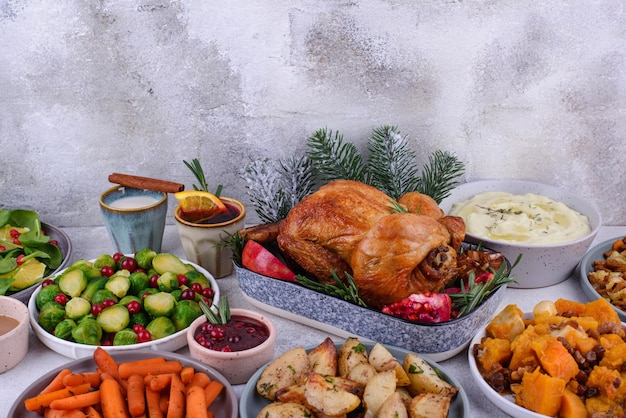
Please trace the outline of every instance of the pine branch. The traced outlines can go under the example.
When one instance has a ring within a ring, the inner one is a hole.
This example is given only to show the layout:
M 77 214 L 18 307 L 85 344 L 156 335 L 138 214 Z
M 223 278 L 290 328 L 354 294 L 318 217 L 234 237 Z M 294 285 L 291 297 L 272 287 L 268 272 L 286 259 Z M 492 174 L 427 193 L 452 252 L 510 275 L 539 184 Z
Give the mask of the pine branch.
M 309 151 L 306 153 L 312 162 L 314 170 L 319 177 L 321 181 L 326 182 L 341 179 L 361 181 L 365 181 L 365 175 L 363 159 L 356 148 L 353 143 L 344 143 L 342 135 L 335 131 L 334 137 L 332 132 L 325 129 L 320 129 L 308 138 L 308 143 Z
M 406 138 L 402 136 L 396 127 L 384 126 L 374 130 L 368 144 L 369 158 L 367 164 L 367 170 L 370 177 L 370 184 L 384 192 L 395 199 L 408 192 L 417 190 L 419 179 L 415 153 L 409 148 Z
M 285 205 L 287 212 L 298 203 L 306 196 L 314 191 L 315 185 L 311 160 L 304 155 L 298 158 L 294 156 L 287 159 L 279 161 L 283 175 L 283 186 Z
M 283 199 L 279 196 L 281 195 L 282 175 L 271 160 L 266 158 L 261 160 L 256 160 L 247 165 L 241 174 L 241 178 L 246 181 L 247 194 L 255 207 L 255 210 L 261 220 L 266 223 L 272 223 L 284 218 L 284 214 Z
M 464 164 L 454 155 L 445 151 L 438 150 L 429 156 L 429 164 L 425 165 L 422 172 L 419 183 L 419 191 L 432 197 L 438 204 L 449 195 L 451 190 L 459 184 L 458 178 L 464 174 L 465 168 Z

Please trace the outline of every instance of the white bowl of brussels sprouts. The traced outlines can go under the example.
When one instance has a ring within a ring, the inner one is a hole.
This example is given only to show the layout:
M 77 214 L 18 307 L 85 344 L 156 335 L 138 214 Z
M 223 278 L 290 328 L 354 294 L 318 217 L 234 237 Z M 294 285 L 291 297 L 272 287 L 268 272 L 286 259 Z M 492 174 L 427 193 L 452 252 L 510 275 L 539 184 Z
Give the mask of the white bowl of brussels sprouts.
M 96 347 L 100 346 L 111 352 L 134 350 L 176 351 L 186 345 L 186 329 L 195 319 L 203 314 L 197 302 L 201 299 L 208 300 L 210 305 L 220 297 L 219 287 L 214 277 L 202 267 L 169 253 L 157 253 L 147 248 L 134 254 L 103 254 L 94 260 L 78 260 L 56 275 L 53 279 L 44 281 L 33 293 L 28 304 L 30 320 L 33 331 L 43 344 L 59 354 L 75 359 L 92 355 Z

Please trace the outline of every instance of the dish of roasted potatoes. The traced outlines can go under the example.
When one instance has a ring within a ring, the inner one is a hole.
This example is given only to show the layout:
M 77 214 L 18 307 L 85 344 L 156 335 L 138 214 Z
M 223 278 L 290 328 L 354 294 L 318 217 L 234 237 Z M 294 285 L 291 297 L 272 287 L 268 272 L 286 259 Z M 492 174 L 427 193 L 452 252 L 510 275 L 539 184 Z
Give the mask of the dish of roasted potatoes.
M 254 374 L 244 388 L 240 401 L 240 418 L 282 418 L 307 417 L 374 418 L 469 417 L 469 399 L 460 384 L 436 363 L 427 358 L 403 349 L 371 342 L 362 342 L 356 337 L 337 342 L 327 338 L 317 346 L 306 348 L 299 346 L 284 352 Z

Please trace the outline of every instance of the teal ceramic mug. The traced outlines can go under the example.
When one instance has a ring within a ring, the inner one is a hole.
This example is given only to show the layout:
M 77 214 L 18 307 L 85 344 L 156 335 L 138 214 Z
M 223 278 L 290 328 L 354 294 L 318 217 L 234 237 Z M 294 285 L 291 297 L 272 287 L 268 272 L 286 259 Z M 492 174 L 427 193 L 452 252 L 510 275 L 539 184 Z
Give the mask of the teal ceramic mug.
M 167 193 L 144 189 L 140 189 L 121 186 L 116 186 L 103 193 L 100 197 L 100 207 L 103 218 L 114 248 L 118 252 L 126 254 L 132 254 L 143 248 L 150 248 L 157 252 L 160 252 L 167 214 Z

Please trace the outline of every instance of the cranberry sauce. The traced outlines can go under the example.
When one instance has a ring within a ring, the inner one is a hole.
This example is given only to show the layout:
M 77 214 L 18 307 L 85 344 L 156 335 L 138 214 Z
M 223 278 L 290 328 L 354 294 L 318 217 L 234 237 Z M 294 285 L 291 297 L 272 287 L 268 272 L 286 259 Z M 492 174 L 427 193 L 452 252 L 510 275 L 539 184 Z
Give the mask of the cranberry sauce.
M 201 325 L 196 331 L 194 337 L 197 342 L 204 347 L 212 350 L 229 352 L 234 351 L 243 351 L 258 346 L 269 338 L 269 329 L 264 324 L 257 320 L 249 317 L 237 315 L 232 315 L 230 321 L 224 325 L 214 325 L 208 322 Z

